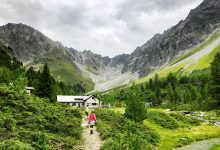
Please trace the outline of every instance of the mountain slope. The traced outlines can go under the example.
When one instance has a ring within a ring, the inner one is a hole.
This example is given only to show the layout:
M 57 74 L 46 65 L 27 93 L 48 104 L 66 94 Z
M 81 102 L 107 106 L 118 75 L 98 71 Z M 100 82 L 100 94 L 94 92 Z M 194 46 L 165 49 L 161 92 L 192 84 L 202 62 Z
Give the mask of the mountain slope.
M 156 73 L 157 74 L 161 77 L 165 77 L 170 73 L 177 73 L 181 75 L 188 75 L 192 73 L 193 71 L 206 69 L 210 67 L 210 64 L 213 60 L 215 55 L 219 52 L 220 52 L 220 30 L 218 29 L 204 42 L 200 44 L 193 49 L 187 51 L 180 55 L 175 57 L 170 63 L 163 66 L 156 70 L 152 73 L 145 77 L 135 81 L 138 84 L 146 81 L 153 77 Z
M 119 55 L 111 59 L 101 60 L 107 63 L 106 67 L 95 67 L 95 74 L 94 71 L 94 67 L 91 72 L 91 67 L 88 68 L 88 66 L 86 63 L 78 62 L 82 65 L 79 67 L 84 73 L 89 74 L 90 77 L 96 85 L 94 89 L 102 91 L 114 87 L 125 84 L 134 80 L 138 78 L 143 77 L 157 70 L 175 60 L 177 56 L 187 52 L 192 51 L 194 47 L 203 42 L 217 29 L 220 27 L 220 1 L 212 0 L 204 0 L 200 5 L 189 13 L 185 20 L 181 21 L 176 25 L 172 27 L 166 31 L 162 34 L 157 34 L 151 39 L 146 43 L 141 46 L 136 48 L 134 52 L 129 55 Z M 91 58 L 98 58 L 91 54 L 90 54 Z M 93 66 L 99 66 L 96 62 Z M 86 60 L 89 58 L 85 56 Z M 89 62 L 92 64 L 94 62 Z
M 51 70 L 52 74 L 58 81 L 62 81 L 68 84 L 73 84 L 77 83 L 82 82 L 86 85 L 88 91 L 93 89 L 93 82 L 89 79 L 83 75 L 79 68 L 71 61 L 66 53 L 66 49 L 61 43 L 53 41 L 38 31 L 29 26 L 22 24 L 14 24 L 10 23 L 6 25 L 1 27 L 0 28 L 0 42 L 11 47 L 14 51 L 14 53 L 17 59 L 23 62 L 26 67 L 33 66 L 37 69 L 41 68 L 44 63 L 48 63 Z
M 12 47 L 17 58 L 23 62 L 27 66 L 34 66 L 39 69 L 43 62 L 48 62 L 54 77 L 58 80 L 73 84 L 74 83 L 83 81 L 87 85 L 87 89 L 92 90 L 93 84 L 94 82 L 96 91 L 101 91 L 116 87 L 117 86 L 123 85 L 142 77 L 146 76 L 168 65 L 173 64 L 186 58 L 187 58 L 190 53 L 181 57 L 177 56 L 193 51 L 194 47 L 203 42 L 217 29 L 220 27 L 220 1 L 214 0 L 204 0 L 198 7 L 190 11 L 189 15 L 185 19 L 169 29 L 162 34 L 157 34 L 147 42 L 141 46 L 136 48 L 133 53 L 119 55 L 113 58 L 103 57 L 101 55 L 95 54 L 87 50 L 80 52 L 72 48 L 64 47 L 60 42 L 55 42 L 48 38 L 38 31 L 28 26 L 21 24 L 10 24 L 0 27 L 0 42 L 1 42 Z
M 179 52 L 192 48 L 206 39 L 209 34 L 211 34 L 214 30 L 220 26 L 220 1 L 212 0 L 204 0 L 198 7 L 191 11 L 185 20 L 180 22 L 166 31 L 162 34 L 156 34 L 153 38 L 143 45 L 135 50 L 128 58 L 126 62 L 124 67 L 124 71 L 128 70 L 132 70 L 134 72 L 138 71 L 141 77 L 148 74 L 166 63 L 170 62 Z

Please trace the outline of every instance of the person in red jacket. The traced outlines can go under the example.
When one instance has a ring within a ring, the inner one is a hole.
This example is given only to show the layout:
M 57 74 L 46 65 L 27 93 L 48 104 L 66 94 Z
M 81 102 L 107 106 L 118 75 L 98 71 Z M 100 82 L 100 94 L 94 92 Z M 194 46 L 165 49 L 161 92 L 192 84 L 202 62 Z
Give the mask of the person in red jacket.
M 92 112 L 89 116 L 89 119 L 90 131 L 91 136 L 93 133 L 93 128 L 95 124 L 96 120 L 96 116 L 93 110 Z

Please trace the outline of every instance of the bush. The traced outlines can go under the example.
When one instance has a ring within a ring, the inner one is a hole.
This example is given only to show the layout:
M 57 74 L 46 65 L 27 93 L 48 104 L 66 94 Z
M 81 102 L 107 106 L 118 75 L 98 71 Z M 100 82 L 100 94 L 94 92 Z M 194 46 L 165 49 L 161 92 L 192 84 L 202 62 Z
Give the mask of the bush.
M 159 135 L 153 130 L 149 128 L 141 123 L 136 123 L 133 121 L 124 117 L 123 115 L 106 109 L 98 109 L 96 110 L 97 120 L 97 128 L 100 133 L 102 139 L 105 140 L 104 144 L 102 145 L 102 149 L 110 150 L 117 149 L 151 149 L 151 145 L 155 145 L 158 143 L 159 139 Z
M 30 97 L 22 92 L 18 92 L 6 86 L 4 87 L 0 87 L 0 135 L 2 139 L 8 140 L 11 138 L 15 138 L 25 143 L 30 144 L 33 148 L 38 149 L 53 149 L 53 147 L 58 147 L 58 149 L 68 149 L 81 141 L 81 135 L 82 131 L 81 124 L 81 116 L 78 110 L 74 109 L 70 106 L 66 106 L 56 103 L 51 103 L 45 99 L 34 97 Z M 59 141 L 53 140 L 59 138 Z
M 13 116 L 7 113 L 0 113 L 0 132 L 10 132 L 15 130 L 16 126 L 16 121 L 13 117 Z
M 30 144 L 22 142 L 18 140 L 10 139 L 11 140 L 7 140 L 0 142 L 0 149 L 3 150 L 34 150 L 34 149 Z
M 181 147 L 185 145 L 187 145 L 193 142 L 193 139 L 192 139 L 188 137 L 182 137 L 182 139 L 181 137 L 177 143 L 179 144 L 175 147 Z
M 200 125 L 201 121 L 200 121 L 197 119 L 190 117 L 185 116 L 179 113 L 171 113 L 170 115 L 176 119 L 176 120 L 181 122 L 185 124 L 192 125 L 197 125 L 195 126 Z
M 150 110 L 152 111 L 148 111 L 148 116 L 147 114 L 148 119 L 154 122 L 162 127 L 171 129 L 175 129 L 179 127 L 177 120 L 172 117 L 164 112 L 160 111 Z

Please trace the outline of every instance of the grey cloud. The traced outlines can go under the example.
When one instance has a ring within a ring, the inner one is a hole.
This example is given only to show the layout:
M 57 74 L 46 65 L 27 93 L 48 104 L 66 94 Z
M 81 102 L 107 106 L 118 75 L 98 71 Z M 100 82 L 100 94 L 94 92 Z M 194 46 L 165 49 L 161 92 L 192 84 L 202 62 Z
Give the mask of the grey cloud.
M 19 23 L 21 22 L 31 26 L 41 31 L 55 41 L 61 41 L 64 45 L 73 47 L 79 50 L 89 49 L 97 53 L 104 55 L 114 56 L 120 53 L 129 53 L 139 45 L 141 45 L 145 42 L 154 34 L 162 31 L 175 24 L 179 20 L 183 18 L 186 14 L 182 14 L 195 6 L 203 0 L 193 0 L 193 2 L 198 2 L 192 4 L 192 0 L 115 0 L 107 1 L 103 0 L 0 0 L 0 8 L 1 12 L 0 17 L 0 24 L 2 25 L 11 22 Z M 186 5 L 190 7 L 185 9 Z
M 82 25 L 86 19 L 86 16 L 87 18 L 85 11 L 86 13 L 86 8 L 82 5 L 78 6 L 64 6 L 58 9 L 59 13 L 58 15 L 60 23 L 70 25 L 74 25 L 74 26 L 78 25 Z
M 168 13 L 181 8 L 185 6 L 186 5 L 190 5 L 192 2 L 192 0 L 129 0 L 120 5 L 118 11 L 116 15 L 117 18 L 123 20 L 127 20 L 138 17 L 139 16 L 144 13 L 150 15 L 154 12 L 156 11 L 159 12 Z M 201 2 L 201 0 L 194 0 L 194 2 L 199 1 Z
M 39 1 L 27 0 L 23 0 L 23 2 L 22 2 L 19 0 L 8 0 L 4 2 L 7 3 L 8 7 L 7 8 L 9 13 L 6 15 L 9 15 L 4 17 L 15 18 L 15 20 L 20 20 L 17 18 L 22 18 L 24 20 L 28 22 L 34 22 L 32 23 L 39 21 L 39 20 L 42 15 L 42 13 L 43 7 Z

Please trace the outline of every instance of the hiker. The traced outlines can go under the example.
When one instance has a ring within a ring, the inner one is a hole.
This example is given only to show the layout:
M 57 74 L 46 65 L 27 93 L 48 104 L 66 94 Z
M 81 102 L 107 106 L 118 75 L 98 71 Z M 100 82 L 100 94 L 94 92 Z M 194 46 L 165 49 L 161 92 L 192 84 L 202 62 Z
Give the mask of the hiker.
M 85 121 L 89 120 L 88 119 L 88 107 L 86 107 L 85 114 Z
M 89 117 L 90 133 L 92 136 L 93 132 L 93 128 L 95 124 L 96 118 L 96 116 L 93 110 Z

